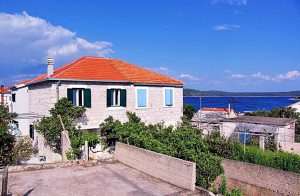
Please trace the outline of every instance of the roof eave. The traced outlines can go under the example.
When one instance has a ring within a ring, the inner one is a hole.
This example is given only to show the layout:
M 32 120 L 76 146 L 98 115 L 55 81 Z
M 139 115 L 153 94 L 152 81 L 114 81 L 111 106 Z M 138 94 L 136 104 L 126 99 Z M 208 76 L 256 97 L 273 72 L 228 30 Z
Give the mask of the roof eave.
M 183 87 L 183 84 L 178 84 L 162 83 L 149 83 L 143 82 L 145 83 L 141 82 L 135 82 L 134 85 L 137 86 L 160 86 L 175 87 Z
M 37 81 L 27 83 L 26 85 L 30 85 L 39 83 L 47 81 L 76 81 L 89 82 L 93 82 L 110 83 L 120 83 L 133 84 L 137 86 L 157 86 L 162 86 L 179 87 L 183 87 L 183 84 L 179 84 L 161 83 L 142 83 L 138 82 L 134 83 L 132 81 L 128 80 L 90 80 L 76 79 L 72 79 L 62 78 L 64 79 L 58 78 L 48 78 L 46 79 L 45 79 Z

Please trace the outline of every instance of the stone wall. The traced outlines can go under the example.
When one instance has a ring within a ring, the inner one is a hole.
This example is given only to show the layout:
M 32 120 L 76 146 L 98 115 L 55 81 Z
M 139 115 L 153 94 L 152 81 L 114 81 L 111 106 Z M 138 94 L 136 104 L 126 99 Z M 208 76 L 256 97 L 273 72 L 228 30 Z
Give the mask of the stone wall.
M 118 142 L 116 146 L 115 156 L 117 160 L 135 169 L 162 180 L 169 183 L 177 186 L 183 188 L 194 191 L 195 190 L 196 174 L 196 164 L 192 162 L 187 161 L 172 157 L 157 153 Z
M 47 115 L 49 114 L 48 110 L 51 109 L 58 98 L 67 97 L 67 88 L 91 88 L 91 108 L 87 108 L 85 118 L 80 119 L 79 123 L 83 129 L 98 128 L 100 123 L 101 123 L 110 115 L 117 119 L 121 120 L 123 122 L 127 121 L 126 111 L 136 112 L 138 116 L 140 116 L 142 120 L 147 123 L 154 123 L 165 122 L 168 126 L 169 124 L 176 125 L 181 120 L 183 103 L 183 89 L 178 87 L 174 87 L 174 106 L 170 107 L 165 107 L 164 104 L 163 87 L 157 86 L 148 86 L 148 108 L 136 108 L 136 86 L 128 84 L 105 83 L 85 82 L 67 82 L 62 81 L 59 87 L 59 92 L 56 91 L 56 83 L 50 82 L 34 85 L 29 88 L 30 99 L 29 97 L 30 112 L 37 113 L 43 115 Z M 127 93 L 127 107 L 117 107 L 107 108 L 106 101 L 106 90 L 109 88 L 117 88 L 126 89 Z
M 225 159 L 222 163 L 225 173 L 227 180 L 227 184 L 229 189 L 237 188 L 241 189 L 244 195 L 296 195 L 300 195 L 300 174 L 293 173 L 280 170 L 243 162 Z M 216 180 L 216 184 L 220 184 L 220 179 Z

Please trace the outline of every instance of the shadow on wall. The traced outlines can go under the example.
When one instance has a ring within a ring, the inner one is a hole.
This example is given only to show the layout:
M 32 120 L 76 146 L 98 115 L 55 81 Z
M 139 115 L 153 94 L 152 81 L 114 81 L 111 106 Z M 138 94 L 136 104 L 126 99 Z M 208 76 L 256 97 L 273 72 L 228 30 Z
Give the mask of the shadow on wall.
M 77 124 L 84 125 L 88 125 L 89 120 L 88 119 L 85 113 L 83 116 L 75 120 L 73 123 L 74 126 L 79 125 Z

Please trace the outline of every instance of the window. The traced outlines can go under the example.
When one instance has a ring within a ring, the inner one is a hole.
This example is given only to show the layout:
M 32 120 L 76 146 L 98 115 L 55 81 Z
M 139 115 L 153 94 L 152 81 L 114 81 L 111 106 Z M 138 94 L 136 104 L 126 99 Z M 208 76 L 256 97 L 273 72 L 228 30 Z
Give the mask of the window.
M 68 99 L 76 106 L 83 106 L 89 108 L 91 108 L 91 91 L 90 89 L 86 89 L 72 88 L 73 89 L 68 89 Z
M 34 126 L 32 125 L 30 125 L 29 129 L 30 133 L 31 134 L 29 134 L 31 139 L 34 139 Z
M 14 92 L 12 95 L 12 101 L 15 102 L 16 102 L 16 94 Z
M 107 107 L 117 107 L 119 106 L 126 107 L 126 90 L 124 89 L 107 89 Z
M 165 106 L 173 106 L 174 102 L 173 104 L 173 98 L 174 94 L 173 93 L 173 89 L 171 88 L 165 88 L 164 91 L 164 102 Z
M 137 88 L 136 91 L 136 104 L 138 108 L 144 108 L 148 106 L 148 95 L 147 88 Z

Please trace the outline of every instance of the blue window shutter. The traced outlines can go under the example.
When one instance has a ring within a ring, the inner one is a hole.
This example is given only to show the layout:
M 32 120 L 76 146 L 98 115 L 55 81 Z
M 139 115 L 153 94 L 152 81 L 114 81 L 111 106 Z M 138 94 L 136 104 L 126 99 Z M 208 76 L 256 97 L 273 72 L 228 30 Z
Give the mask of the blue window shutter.
M 137 92 L 137 102 L 138 102 L 137 106 L 140 107 L 147 107 L 147 93 L 146 89 L 138 89 Z
M 173 89 L 165 89 L 165 105 L 168 106 L 173 106 Z

